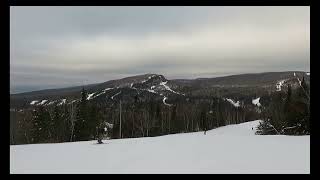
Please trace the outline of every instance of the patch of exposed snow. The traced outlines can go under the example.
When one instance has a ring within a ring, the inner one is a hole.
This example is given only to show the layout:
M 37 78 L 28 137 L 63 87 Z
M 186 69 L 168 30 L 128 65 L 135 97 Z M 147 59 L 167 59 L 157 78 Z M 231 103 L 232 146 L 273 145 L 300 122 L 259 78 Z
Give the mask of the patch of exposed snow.
M 231 99 L 230 98 L 226 98 L 226 100 L 232 104 L 233 106 L 238 107 L 240 106 L 240 101 L 235 102 Z
M 172 104 L 167 104 L 166 101 L 167 97 L 164 96 L 163 101 L 164 104 L 168 106 L 172 106 Z
M 103 90 L 105 91 L 107 91 L 113 89 L 115 88 L 107 88 L 105 89 Z
M 113 98 L 121 93 L 121 91 L 111 97 L 112 100 Z
M 61 102 L 57 105 L 59 106 L 66 103 L 66 99 L 61 99 Z
M 94 96 L 93 98 L 95 98 L 101 95 L 106 93 L 106 91 L 113 89 L 115 88 L 107 88 L 105 89 L 100 93 Z
M 260 102 L 258 101 L 260 101 L 260 97 L 257 98 L 252 100 L 252 104 L 257 105 L 259 108 L 261 106 Z
M 146 91 L 157 94 L 158 93 L 153 90 L 146 89 L 148 90 Z
M 73 100 L 68 104 L 72 104 L 78 101 L 81 101 L 79 99 L 77 100 Z
M 52 101 L 46 104 L 46 106 L 54 104 L 56 101 L 55 99 L 54 101 Z
M 93 99 L 92 98 L 95 93 L 90 93 L 92 94 L 88 94 L 87 100 Z
M 40 101 L 37 100 L 33 100 L 35 101 L 31 101 L 30 104 L 30 105 L 34 105 L 38 102 Z
M 153 76 L 149 76 L 148 79 L 150 79 L 156 76 L 157 75 L 151 75 Z
M 106 127 L 113 129 L 111 128 L 113 128 L 113 124 L 106 122 L 105 123 Z
M 309 76 L 310 74 L 310 72 L 308 72 L 305 74 Z
M 282 81 L 278 81 L 276 85 L 276 91 L 281 91 L 281 88 L 285 81 L 286 80 L 280 80 Z
M 294 77 L 296 77 L 296 73 L 294 71 Z
M 157 86 L 151 86 L 151 89 L 153 89 Z
M 107 93 L 104 91 L 94 96 L 93 98 L 95 98 L 101 95 Z
M 299 83 L 300 87 L 302 83 L 300 79 L 297 77 L 297 79 Z
M 168 81 L 164 82 L 159 82 L 161 83 L 159 84 L 163 86 L 166 85 Z
M 48 100 L 42 100 L 41 102 L 36 105 L 41 105 L 45 104 Z

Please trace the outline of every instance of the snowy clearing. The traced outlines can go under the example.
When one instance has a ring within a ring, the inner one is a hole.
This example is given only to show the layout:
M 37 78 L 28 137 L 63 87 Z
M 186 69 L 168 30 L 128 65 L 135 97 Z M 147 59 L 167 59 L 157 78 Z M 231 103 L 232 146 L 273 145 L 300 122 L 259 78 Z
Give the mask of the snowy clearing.
M 206 135 L 202 132 L 187 133 L 170 135 L 155 137 L 124 139 L 104 140 L 104 144 L 99 145 L 94 141 L 88 141 L 68 143 L 19 145 L 10 146 L 10 173 L 295 173 L 310 173 L 310 136 L 289 136 L 277 135 L 269 136 L 255 135 L 252 128 L 256 127 L 259 122 L 259 120 L 250 122 L 222 127 L 208 131 Z
M 30 105 L 34 105 L 38 102 L 40 101 L 37 100 L 33 100 L 35 101 L 31 101 L 30 104 Z
M 252 104 L 257 105 L 259 108 L 261 106 L 260 101 L 260 97 L 257 98 L 252 100 Z

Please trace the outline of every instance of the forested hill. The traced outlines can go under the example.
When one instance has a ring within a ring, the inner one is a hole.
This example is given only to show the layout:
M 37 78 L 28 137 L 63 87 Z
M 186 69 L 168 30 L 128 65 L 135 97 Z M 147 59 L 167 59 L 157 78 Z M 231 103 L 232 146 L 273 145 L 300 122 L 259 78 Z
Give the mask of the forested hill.
M 289 71 L 291 72 L 276 72 L 253 74 L 246 74 L 212 78 L 204 78 L 189 80 L 168 80 L 163 75 L 153 74 L 148 74 L 124 78 L 86 86 L 51 90 L 47 90 L 11 95 L 10 100 L 10 144 L 40 143 L 49 142 L 63 142 L 96 139 L 98 127 L 112 127 L 108 132 L 109 138 L 124 138 L 154 136 L 177 133 L 207 130 L 230 124 L 236 124 L 258 119 L 266 120 L 264 125 L 260 130 L 261 134 L 275 133 L 280 134 L 309 134 L 310 106 L 310 73 Z
M 128 92 L 128 96 L 132 97 L 136 95 L 147 96 L 151 93 L 166 94 L 169 96 L 179 95 L 179 93 L 192 96 L 213 95 L 223 96 L 250 95 L 260 96 L 272 92 L 286 89 L 288 83 L 292 84 L 294 88 L 298 86 L 297 76 L 302 80 L 304 76 L 308 84 L 310 79 L 309 73 L 296 71 L 289 71 L 287 72 L 273 72 L 250 74 L 244 74 L 221 77 L 209 78 L 187 79 L 179 79 L 167 80 L 163 75 L 149 74 L 134 76 L 116 80 L 112 80 L 102 83 L 92 84 L 88 85 L 57 89 L 52 89 L 36 91 L 10 95 L 10 107 L 13 109 L 21 109 L 26 108 L 31 105 L 56 105 L 66 100 L 66 103 L 74 102 L 80 98 L 80 91 L 84 88 L 89 94 L 93 94 L 92 99 L 99 97 L 112 97 L 116 90 Z M 166 83 L 164 85 L 159 83 Z

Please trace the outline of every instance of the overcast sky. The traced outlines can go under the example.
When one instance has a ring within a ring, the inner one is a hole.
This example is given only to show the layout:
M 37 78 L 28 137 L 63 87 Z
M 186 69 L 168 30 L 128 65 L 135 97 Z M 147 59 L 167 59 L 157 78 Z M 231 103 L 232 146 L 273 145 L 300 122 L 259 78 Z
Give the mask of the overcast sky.
M 237 7 L 10 7 L 10 92 L 13 93 L 50 88 L 66 87 L 101 82 L 139 74 L 152 73 L 162 74 L 169 79 L 182 78 L 213 77 L 233 74 L 293 70 L 310 71 L 310 7 L 242 7 Z

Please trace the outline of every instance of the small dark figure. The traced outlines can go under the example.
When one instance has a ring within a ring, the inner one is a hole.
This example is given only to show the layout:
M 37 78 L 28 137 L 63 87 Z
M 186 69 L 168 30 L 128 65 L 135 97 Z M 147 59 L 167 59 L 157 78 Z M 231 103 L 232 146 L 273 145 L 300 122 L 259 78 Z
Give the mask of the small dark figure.
M 253 126 L 252 129 L 253 131 Z
M 104 128 L 99 128 L 98 131 L 98 144 L 102 144 L 103 143 L 102 140 L 105 132 Z

